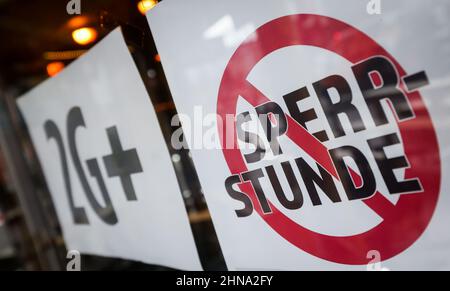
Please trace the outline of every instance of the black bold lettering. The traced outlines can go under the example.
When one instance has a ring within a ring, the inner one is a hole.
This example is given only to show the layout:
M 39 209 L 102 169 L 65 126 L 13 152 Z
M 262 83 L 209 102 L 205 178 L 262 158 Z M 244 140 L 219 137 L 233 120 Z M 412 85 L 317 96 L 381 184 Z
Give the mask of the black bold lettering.
M 340 137 L 345 135 L 344 129 L 338 115 L 342 113 L 345 113 L 351 124 L 355 133 L 363 130 L 366 128 L 359 112 L 355 105 L 352 104 L 352 94 L 351 89 L 347 81 L 341 76 L 337 75 L 333 75 L 312 84 L 313 86 L 335 137 Z M 337 91 L 340 98 L 339 102 L 333 103 L 329 93 L 330 88 L 335 88 Z
M 282 109 L 279 105 L 274 102 L 269 102 L 255 108 L 259 117 L 260 121 L 265 132 L 268 140 L 270 144 L 271 149 L 274 155 L 279 155 L 283 153 L 281 149 L 277 138 L 286 133 L 287 129 L 287 120 L 285 115 Z M 272 115 L 276 120 L 276 125 L 273 125 L 270 119 L 269 115 Z
M 285 102 L 291 116 L 295 120 L 302 126 L 307 129 L 306 123 L 313 120 L 317 119 L 317 114 L 313 108 L 305 111 L 301 111 L 297 103 L 298 102 L 310 96 L 310 95 L 306 86 L 300 89 L 283 96 Z M 312 134 L 322 142 L 326 141 L 329 139 L 325 131 L 323 130 Z
M 234 185 L 241 183 L 241 181 L 239 175 L 235 175 L 228 177 L 225 182 L 225 187 L 230 197 L 243 203 L 244 204 L 244 208 L 235 211 L 238 217 L 246 217 L 251 215 L 253 211 L 253 207 L 252 203 L 250 199 L 245 193 L 238 191 L 234 189 L 233 188 Z
M 286 196 L 281 186 L 273 166 L 267 166 L 266 171 L 275 193 L 278 199 L 283 206 L 288 209 L 293 210 L 301 208 L 303 204 L 303 198 L 301 190 L 290 163 L 288 161 L 280 163 L 285 174 L 290 187 L 293 194 L 293 199 L 289 200 Z
M 309 195 L 312 201 L 313 205 L 317 206 L 322 204 L 315 185 L 319 186 L 319 187 L 330 199 L 334 203 L 341 202 L 338 192 L 333 180 L 332 176 L 322 167 L 318 163 L 317 165 L 319 169 L 320 175 L 315 172 L 307 163 L 303 158 L 299 158 L 295 160 L 299 169 L 306 187 Z
M 80 182 L 89 202 L 96 213 L 105 223 L 113 225 L 118 223 L 118 219 L 109 194 L 104 183 L 103 178 L 99 173 L 98 163 L 96 159 L 88 160 L 88 166 L 93 176 L 96 177 L 105 206 L 102 206 L 98 201 L 89 185 L 88 181 L 83 169 L 76 145 L 76 130 L 80 127 L 85 127 L 85 123 L 80 107 L 73 107 L 69 112 L 67 118 L 67 126 L 68 144 L 74 167 L 78 175 Z
M 249 181 L 251 182 L 262 209 L 264 214 L 270 213 L 272 212 L 263 190 L 260 183 L 259 179 L 265 176 L 261 168 L 256 170 L 251 171 L 241 174 L 243 181 Z
M 406 96 L 398 87 L 399 83 L 399 78 L 395 67 L 387 58 L 381 57 L 373 57 L 352 67 L 355 76 L 375 123 L 377 126 L 387 124 L 388 120 L 380 101 L 387 98 L 391 103 L 399 120 L 401 120 L 413 117 L 414 115 Z M 376 87 L 370 74 L 374 72 L 378 73 L 381 78 L 383 85 Z
M 393 170 L 396 169 L 405 168 L 409 166 L 405 157 L 403 156 L 388 159 L 384 151 L 385 147 L 401 143 L 396 133 L 367 140 L 372 151 L 381 173 L 388 189 L 391 194 L 400 194 L 404 193 L 417 192 L 422 190 L 419 180 L 416 178 L 399 182 L 395 176 Z
M 363 153 L 356 148 L 351 146 L 345 146 L 330 150 L 330 154 L 331 156 L 349 200 L 354 200 L 367 198 L 373 195 L 376 190 L 376 182 L 375 177 L 370 167 L 370 165 Z M 362 186 L 356 187 L 355 183 L 344 160 L 344 157 L 351 157 L 357 166 L 361 176 Z
M 243 124 L 252 120 L 252 118 L 249 112 L 243 112 L 237 116 L 236 122 L 237 130 L 237 135 L 240 140 L 246 143 L 255 145 L 255 149 L 254 153 L 244 154 L 244 157 L 247 163 L 254 163 L 262 160 L 265 154 L 265 148 L 263 140 L 256 134 L 248 131 L 245 131 L 242 127 Z

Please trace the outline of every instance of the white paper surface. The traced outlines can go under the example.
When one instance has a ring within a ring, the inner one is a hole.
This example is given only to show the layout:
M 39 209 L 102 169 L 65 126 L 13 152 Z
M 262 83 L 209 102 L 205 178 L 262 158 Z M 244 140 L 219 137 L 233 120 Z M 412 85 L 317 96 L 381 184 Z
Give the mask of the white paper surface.
M 409 74 L 425 70 L 431 85 L 420 89 L 420 93 L 432 120 L 439 144 L 442 184 L 433 185 L 441 189 L 435 211 L 424 233 L 408 248 L 381 264 L 391 270 L 450 269 L 450 209 L 449 182 L 450 160 L 449 156 L 450 142 L 448 113 L 450 108 L 449 82 L 450 72 L 450 4 L 446 1 L 382 1 L 381 15 L 369 15 L 366 10 L 367 1 L 352 0 L 342 1 L 307 1 L 301 0 L 191 1 L 167 0 L 148 12 L 147 16 L 163 65 L 178 112 L 193 118 L 200 105 L 204 113 L 216 113 L 221 81 L 229 61 L 244 40 L 258 42 L 258 35 L 248 38 L 257 28 L 275 19 L 289 15 L 312 14 L 331 17 L 362 31 L 394 57 Z M 223 183 L 231 174 L 221 150 L 190 148 L 228 267 L 233 270 L 262 269 L 278 270 L 339 269 L 366 270 L 366 264 L 352 265 L 338 263 L 315 256 L 292 244 L 273 229 L 255 212 L 244 218 L 237 217 L 234 210 L 242 208 L 241 202 L 231 199 Z M 337 54 L 312 46 L 295 45 L 277 50 L 259 61 L 246 78 L 249 82 L 285 109 L 282 95 L 308 85 L 311 93 L 311 83 L 332 74 L 340 74 L 347 78 L 353 91 L 357 92 L 358 85 L 352 80 L 351 63 Z M 295 223 L 317 233 L 335 237 L 344 237 L 364 233 L 382 223 L 383 219 L 360 201 L 344 201 L 338 204 L 331 203 L 326 196 L 321 196 L 324 205 L 313 207 L 308 196 L 304 196 L 305 204 L 300 211 L 291 211 L 282 208 L 273 193 L 269 193 L 269 200 Z M 365 133 L 351 134 L 344 140 L 331 140 L 325 143 L 331 147 L 350 143 L 369 155 L 369 149 L 365 142 L 368 137 L 382 134 L 384 130 L 399 132 L 393 115 L 389 115 L 392 127 L 382 129 L 371 125 Z M 319 118 L 307 125 L 313 133 L 322 127 L 332 137 L 331 130 L 317 100 L 314 96 L 302 103 L 304 109 L 315 107 Z M 267 164 L 301 155 L 311 164 L 310 159 L 283 137 L 280 142 L 286 155 L 277 160 L 262 161 Z M 354 102 L 360 109 L 364 119 L 371 116 L 360 94 L 355 93 Z M 240 97 L 236 110 L 238 113 L 253 109 L 250 104 Z M 379 191 L 386 194 L 386 187 L 379 173 L 375 173 Z M 401 146 L 389 148 L 391 157 L 403 153 Z M 393 206 L 399 201 L 399 195 L 384 195 Z M 344 48 L 348 50 L 359 50 L 358 43 L 348 43 Z M 283 35 L 283 29 L 272 31 L 274 40 Z M 345 37 L 346 30 L 335 39 L 329 38 L 328 42 L 338 41 Z M 404 169 L 396 171 L 397 179 L 404 179 Z M 425 159 L 424 167 L 435 170 L 440 167 L 427 164 Z M 248 52 L 248 58 L 242 61 L 243 68 L 253 53 Z M 332 245 L 322 244 L 323 249 L 333 249 Z M 285 26 L 287 32 L 297 29 L 292 26 Z M 344 127 L 351 130 L 350 124 L 343 120 Z M 289 189 L 285 180 L 281 182 L 285 190 Z M 217 124 L 208 127 L 217 132 Z M 337 185 L 341 197 L 345 197 L 341 188 Z M 316 37 L 320 38 L 324 31 L 318 31 Z M 371 167 L 376 168 L 375 162 L 371 161 Z M 257 168 L 262 164 L 248 166 Z M 404 232 L 415 232 L 406 228 Z M 320 240 L 313 244 L 320 245 Z
M 116 29 L 88 52 L 55 77 L 46 81 L 19 99 L 18 104 L 27 124 L 48 184 L 62 228 L 67 248 L 90 254 L 123 258 L 188 270 L 200 270 L 201 266 L 185 208 L 168 151 L 151 102 L 132 58 L 127 48 L 120 29 Z M 70 149 L 69 112 L 77 109 L 81 112 L 84 122 L 84 127 L 78 123 L 72 136 L 87 183 L 100 207 L 107 205 L 100 191 L 100 182 L 90 174 L 87 161 L 95 158 L 117 219 L 106 222 L 95 212 L 81 183 L 81 179 L 75 167 L 75 159 Z M 50 129 L 50 138 L 44 126 L 47 121 L 57 126 L 64 146 L 74 206 L 84 209 L 89 223 L 79 224 L 74 223 L 61 163 L 62 158 L 54 133 Z M 114 160 L 109 166 L 116 169 L 109 173 L 104 158 L 113 152 L 110 139 L 114 139 L 114 130 L 124 154 L 122 161 Z M 123 180 L 127 186 L 123 186 L 122 177 L 117 175 L 125 173 Z M 112 135 L 108 137 L 107 128 Z

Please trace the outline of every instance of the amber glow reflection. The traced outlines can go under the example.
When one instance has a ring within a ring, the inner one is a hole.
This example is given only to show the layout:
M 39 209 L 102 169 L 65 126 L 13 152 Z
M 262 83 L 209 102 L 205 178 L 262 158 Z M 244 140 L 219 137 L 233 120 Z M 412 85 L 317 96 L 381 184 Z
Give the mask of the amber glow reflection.
M 72 33 L 72 37 L 76 43 L 77 43 L 81 45 L 85 45 L 89 44 L 93 42 L 97 39 L 97 31 L 93 28 L 85 27 L 74 30 Z

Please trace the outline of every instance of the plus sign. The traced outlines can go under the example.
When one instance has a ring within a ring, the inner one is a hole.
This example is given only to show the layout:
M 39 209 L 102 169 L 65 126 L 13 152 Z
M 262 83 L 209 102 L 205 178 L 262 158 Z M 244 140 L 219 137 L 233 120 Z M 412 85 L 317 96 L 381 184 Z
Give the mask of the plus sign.
M 116 126 L 114 126 L 106 129 L 107 133 L 112 150 L 112 154 L 103 157 L 104 164 L 106 168 L 109 177 L 120 177 L 120 180 L 127 199 L 129 201 L 137 199 L 131 178 L 132 174 L 143 172 L 139 158 L 136 149 L 123 150 L 117 130 Z

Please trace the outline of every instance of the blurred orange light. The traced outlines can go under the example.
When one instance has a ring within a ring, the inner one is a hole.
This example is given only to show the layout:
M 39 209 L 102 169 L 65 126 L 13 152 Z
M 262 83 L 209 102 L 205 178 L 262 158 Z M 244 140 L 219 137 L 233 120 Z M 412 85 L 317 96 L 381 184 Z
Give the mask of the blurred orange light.
M 97 31 L 93 28 L 85 27 L 74 30 L 72 33 L 72 37 L 76 43 L 77 43 L 81 45 L 85 45 L 89 44 L 93 42 L 97 39 Z
M 160 62 L 161 60 L 160 55 L 158 54 L 156 54 L 154 58 L 156 62 Z
M 56 75 L 62 70 L 63 70 L 65 66 L 63 62 L 52 62 L 48 64 L 47 63 L 46 71 L 47 69 L 47 74 L 51 77 L 52 77 Z
M 88 24 L 89 20 L 86 16 L 75 16 L 68 21 L 67 26 L 71 29 L 76 29 L 84 26 Z
M 143 0 L 138 2 L 138 8 L 141 14 L 145 15 L 147 11 L 148 11 L 154 7 L 158 2 L 157 0 Z

